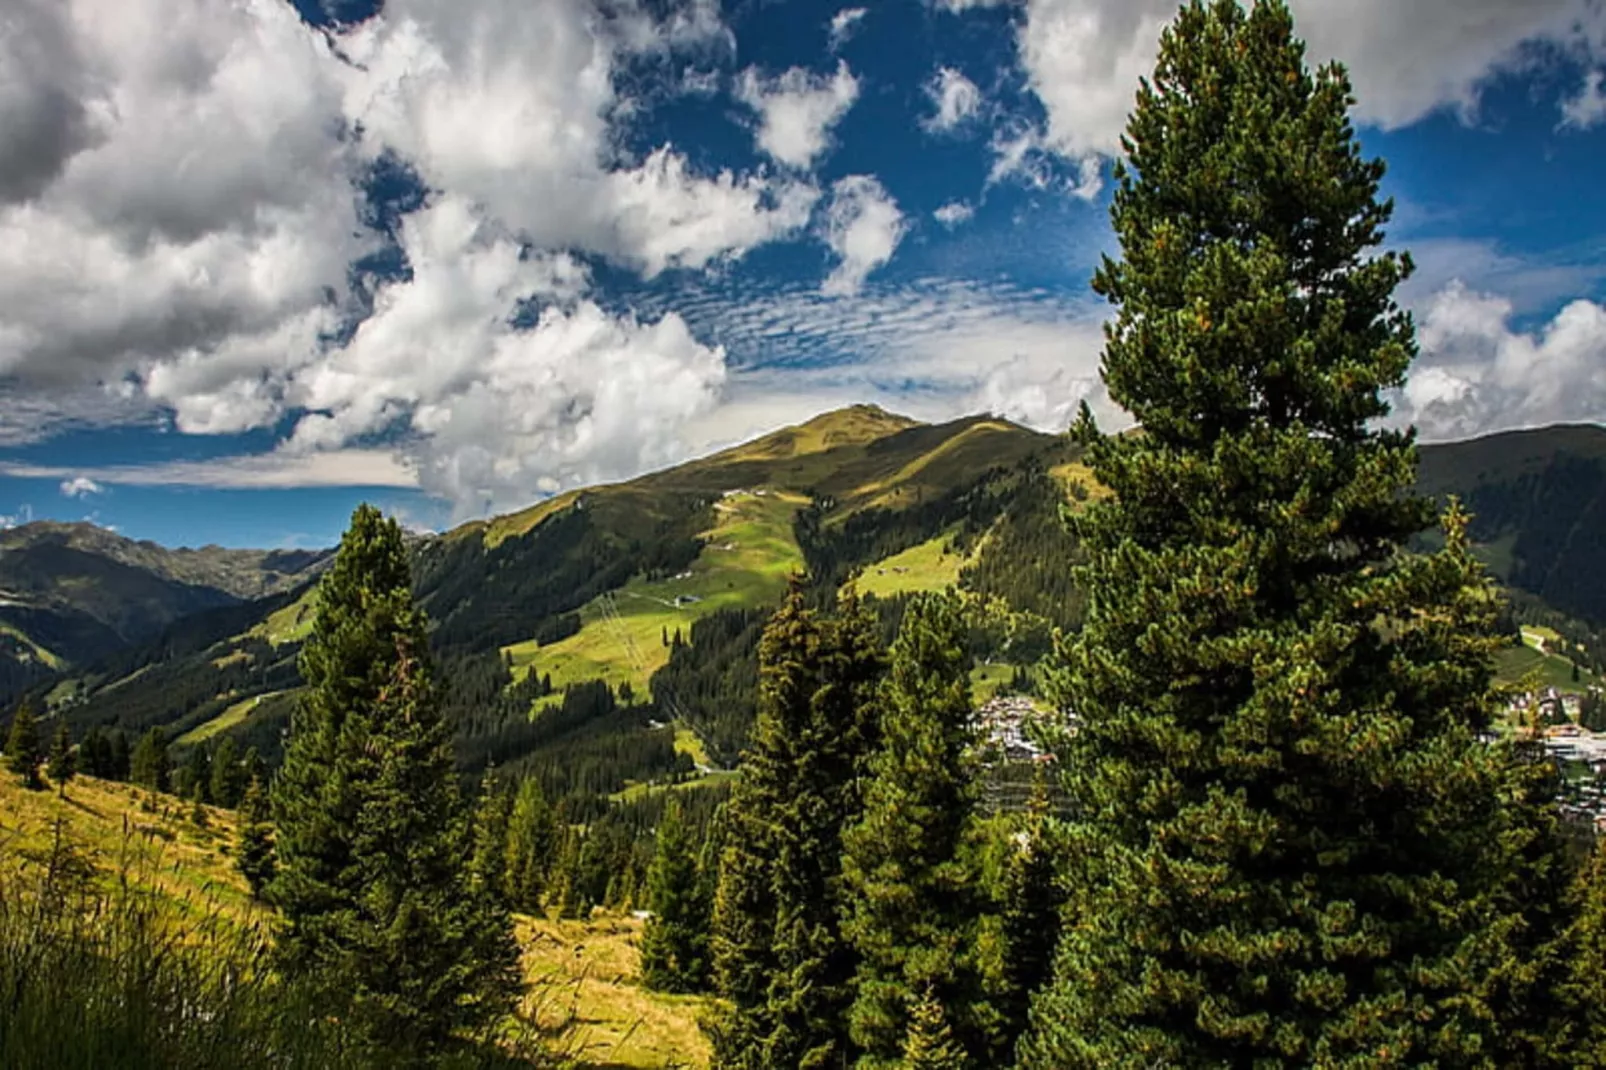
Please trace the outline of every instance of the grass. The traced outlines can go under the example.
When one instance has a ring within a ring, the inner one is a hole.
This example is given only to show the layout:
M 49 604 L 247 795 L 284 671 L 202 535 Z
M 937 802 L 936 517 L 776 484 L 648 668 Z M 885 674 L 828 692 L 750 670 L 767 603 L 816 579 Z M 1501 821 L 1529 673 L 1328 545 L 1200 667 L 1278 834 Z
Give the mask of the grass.
M 585 680 L 603 679 L 616 689 L 625 682 L 639 694 L 645 694 L 650 675 L 667 662 L 669 652 L 663 643 L 664 633 L 689 635 L 692 622 L 719 609 L 753 607 L 779 600 L 790 573 L 802 567 L 802 558 L 792 533 L 792 516 L 805 501 L 798 495 L 740 493 L 729 495 L 715 505 L 717 524 L 703 536 L 707 544 L 698 559 L 680 577 L 651 581 L 638 576 L 610 597 L 598 598 L 581 609 L 581 631 L 558 642 L 542 646 L 531 640 L 503 648 L 511 657 L 516 679 L 530 672 L 551 675 L 555 690 Z M 610 621 L 604 607 L 610 601 L 617 607 L 618 621 Z
M 186 732 L 175 741 L 179 745 L 188 745 L 205 741 L 220 733 L 245 721 L 263 700 L 285 692 L 277 691 L 249 697 L 231 705 L 216 717 Z
M 65 664 L 61 658 L 13 625 L 0 620 L 0 635 L 9 636 L 28 648 L 32 656 L 53 671 L 59 671 Z
M 666 995 L 645 990 L 638 985 L 641 922 L 629 917 L 600 916 L 584 922 L 519 917 L 518 930 L 526 973 L 531 982 L 548 984 L 564 998 L 549 1000 L 547 1026 L 566 1020 L 569 1026 L 568 1045 L 583 1066 L 602 1068 L 706 1068 L 711 1052 L 696 1020 L 708 1002 L 702 997 Z
M 621 790 L 610 795 L 610 801 L 621 803 L 631 803 L 664 792 L 686 792 L 695 791 L 734 779 L 739 773 L 735 770 L 714 770 L 690 779 L 666 784 L 653 782 L 630 782 Z
M 131 866 L 142 873 L 142 883 L 185 916 L 194 917 L 209 908 L 246 923 L 263 917 L 262 909 L 251 899 L 245 882 L 234 867 L 231 854 L 235 828 L 233 811 L 204 806 L 205 827 L 190 821 L 191 805 L 175 797 L 147 792 L 129 785 L 80 776 L 69 782 L 64 799 L 54 791 L 27 791 L 16 776 L 0 774 L 0 851 L 9 856 L 47 851 L 58 826 L 102 871 Z
M 966 555 L 949 551 L 950 533 L 935 538 L 868 566 L 860 574 L 857 585 L 860 592 L 885 598 L 901 594 L 925 591 L 939 591 L 958 582 L 960 570 L 974 560 L 974 553 Z
M 712 764 L 702 740 L 691 730 L 683 725 L 676 724 L 673 745 L 676 753 L 687 755 L 698 768 L 709 768 Z
M 125 785 L 81 776 L 70 782 L 64 800 L 54 791 L 28 791 L 10 773 L 0 773 L 0 908 L 22 859 L 47 857 L 58 836 L 76 845 L 110 888 L 119 872 L 129 875 L 135 888 L 162 909 L 187 944 L 213 939 L 219 919 L 232 931 L 244 932 L 268 920 L 269 911 L 251 899 L 230 855 L 235 829 L 234 813 L 207 806 L 205 828 L 191 822 L 188 802 Z M 705 1067 L 709 1048 L 696 1023 L 705 999 L 652 993 L 638 985 L 640 923 L 632 918 L 600 917 L 589 922 L 520 918 L 515 919 L 527 977 L 535 993 L 532 1001 L 545 1034 L 559 1036 L 563 1052 L 578 1057 L 575 1069 Z M 0 931 L 6 916 L 0 909 Z
M 990 700 L 1013 679 L 1016 669 L 1013 665 L 1001 663 L 977 664 L 972 669 L 970 675 L 973 702 L 978 705 Z
M 318 586 L 312 586 L 295 602 L 278 609 L 250 630 L 248 634 L 260 637 L 276 647 L 304 640 L 310 635 L 317 615 L 318 597 Z
M 1580 693 L 1588 687 L 1597 683 L 1595 675 L 1585 667 L 1580 666 L 1579 679 L 1574 683 L 1572 676 L 1573 664 L 1569 659 L 1542 651 L 1539 647 L 1540 640 L 1560 638 L 1556 633 L 1548 629 L 1525 625 L 1523 629 L 1523 645 L 1503 647 L 1495 655 L 1496 681 L 1502 684 L 1513 685 L 1523 683 L 1529 673 L 1537 672 L 1539 687 L 1555 687 L 1559 692 Z

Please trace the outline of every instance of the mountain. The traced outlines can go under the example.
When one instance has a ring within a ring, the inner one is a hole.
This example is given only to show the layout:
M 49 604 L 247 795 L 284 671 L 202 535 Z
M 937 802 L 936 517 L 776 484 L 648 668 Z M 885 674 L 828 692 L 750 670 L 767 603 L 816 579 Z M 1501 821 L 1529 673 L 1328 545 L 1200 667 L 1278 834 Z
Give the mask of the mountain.
M 1469 441 L 1425 447 L 1422 451 L 1419 479 L 1423 491 L 1439 496 L 1458 494 L 1473 514 L 1472 535 L 1482 548 L 1492 571 L 1511 587 L 1535 597 L 1557 611 L 1598 625 L 1606 623 L 1606 428 L 1592 425 L 1564 425 L 1494 435 Z
M 329 552 L 232 550 L 215 547 L 170 550 L 149 542 L 137 542 L 91 524 L 38 522 L 0 532 L 0 695 L 48 672 L 87 664 L 129 646 L 153 640 L 167 628 L 192 615 L 273 595 L 309 581 L 329 558 Z
M 740 751 L 751 716 L 755 645 L 762 621 L 794 572 L 807 568 L 821 595 L 854 571 L 891 628 L 906 593 L 956 583 L 1009 606 L 1018 620 L 999 635 L 977 635 L 982 692 L 1006 685 L 1047 648 L 1049 626 L 1076 627 L 1085 599 L 1066 566 L 1078 549 L 1059 521 L 1060 509 L 1101 493 L 1073 443 L 985 415 L 928 425 L 872 407 L 855 405 L 661 472 L 557 495 L 525 510 L 418 540 L 414 549 L 415 588 L 428 614 L 465 769 L 496 765 L 536 773 L 553 796 L 575 795 L 598 807 L 639 785 L 730 765 Z M 54 597 L 58 620 L 95 628 L 102 655 L 49 683 L 48 704 L 78 725 L 117 724 L 134 733 L 161 724 L 185 745 L 226 734 L 273 754 L 300 684 L 294 659 L 316 613 L 315 592 L 304 585 L 328 557 L 227 551 L 165 551 L 97 531 L 37 526 L 38 532 L 8 533 L 0 577 L 14 553 L 31 583 L 0 581 L 38 604 Z M 1548 645 L 1542 650 L 1514 649 L 1502 668 L 1513 674 L 1539 663 L 1552 679 L 1567 680 L 1573 660 L 1590 670 L 1605 652 L 1606 576 L 1598 522 L 1606 489 L 1606 430 L 1560 427 L 1421 449 L 1421 489 L 1436 496 L 1459 495 L 1475 510 L 1478 547 L 1514 593 L 1515 613 Z M 50 650 L 34 623 L 10 627 Z

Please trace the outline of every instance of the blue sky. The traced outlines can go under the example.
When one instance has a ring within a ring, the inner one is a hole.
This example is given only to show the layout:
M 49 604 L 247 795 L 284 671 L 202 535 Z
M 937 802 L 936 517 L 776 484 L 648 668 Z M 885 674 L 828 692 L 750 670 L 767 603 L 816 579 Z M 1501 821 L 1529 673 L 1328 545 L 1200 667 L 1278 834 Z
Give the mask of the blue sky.
M 1043 429 L 1060 429 L 1083 398 L 1118 425 L 1096 376 L 1103 309 L 1086 289 L 1091 267 L 1110 246 L 1107 176 L 1132 94 L 1174 5 L 1166 0 L 788 0 L 339 0 L 18 0 L 0 38 L 0 523 L 83 518 L 172 545 L 326 546 L 364 498 L 430 529 L 522 505 L 566 486 L 632 476 L 848 402 L 871 401 L 930 420 L 987 410 Z M 1606 10 L 1591 0 L 1291 0 L 1314 59 L 1341 58 L 1352 68 L 1362 141 L 1391 162 L 1387 188 L 1400 204 L 1390 241 L 1413 252 L 1421 269 L 1401 295 L 1418 317 L 1423 353 L 1395 409 L 1432 441 L 1606 414 Z

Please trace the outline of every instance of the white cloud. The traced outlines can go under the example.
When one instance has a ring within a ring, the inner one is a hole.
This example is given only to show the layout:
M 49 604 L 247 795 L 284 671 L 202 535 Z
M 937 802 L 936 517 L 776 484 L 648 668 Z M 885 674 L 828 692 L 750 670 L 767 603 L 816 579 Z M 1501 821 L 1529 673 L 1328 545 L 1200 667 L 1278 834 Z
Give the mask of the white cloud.
M 1419 0 L 1292 0 L 1297 33 L 1308 41 L 1313 62 L 1338 58 L 1348 65 L 1357 90 L 1359 120 L 1388 128 L 1406 126 L 1446 105 L 1469 112 L 1476 104 L 1480 89 L 1492 74 L 1530 61 L 1521 46 L 1537 42 L 1588 50 L 1606 27 L 1606 9 L 1591 0 Z M 1139 78 L 1149 72 L 1156 56 L 1160 30 L 1177 12 L 1175 0 L 1026 0 L 1026 17 L 1019 25 L 1017 47 L 1028 82 L 1047 110 L 1046 146 L 1075 160 L 1092 154 L 1113 155 L 1119 152 L 1119 136 L 1134 101 Z
M 856 8 L 845 8 L 837 12 L 829 22 L 830 46 L 832 51 L 839 49 L 853 34 L 861 21 L 867 14 L 867 8 L 860 7 Z
M 874 177 L 863 175 L 850 175 L 834 183 L 824 225 L 824 239 L 840 261 L 822 285 L 822 293 L 835 296 L 855 294 L 871 272 L 889 261 L 907 230 L 907 225 L 895 201 Z
M 955 201 L 946 203 L 933 211 L 933 217 L 945 226 L 952 228 L 972 218 L 975 213 L 974 206 L 961 202 Z
M 35 517 L 31 505 L 24 503 L 16 513 L 0 515 L 0 530 L 8 530 L 12 528 L 22 526 L 32 522 Z
M 107 465 L 86 470 L 96 484 L 149 487 L 176 486 L 221 489 L 280 489 L 322 487 L 366 487 L 415 488 L 418 484 L 417 474 L 389 450 L 350 449 L 323 453 L 298 453 L 283 451 L 192 461 L 165 462 L 146 465 Z M 17 478 L 86 478 L 83 472 L 56 466 L 0 461 L 0 475 Z
M 1005 3 L 1011 2 L 1011 0 L 935 0 L 938 7 L 951 13 L 960 14 L 969 10 L 998 6 Z
M 1606 413 L 1606 308 L 1588 300 L 1574 300 L 1536 330 L 1526 331 L 1512 328 L 1513 305 L 1507 298 L 1476 292 L 1457 282 L 1436 295 L 1419 314 L 1421 354 L 1398 401 L 1396 419 L 1415 423 L 1427 439 L 1459 438 L 1506 429 L 1568 421 L 1600 421 Z
M 650 323 L 609 314 L 579 294 L 584 274 L 567 256 L 521 257 L 519 245 L 485 224 L 460 200 L 447 199 L 408 218 L 402 235 L 414 276 L 381 289 L 374 312 L 346 347 L 294 377 L 282 390 L 290 407 L 308 410 L 291 435 L 291 447 L 319 451 L 384 431 L 401 434 L 425 490 L 451 498 L 464 514 L 521 504 L 535 491 L 633 474 L 680 457 L 679 425 L 715 404 L 725 377 L 723 352 L 699 343 L 673 313 Z M 543 296 L 545 304 L 534 325 L 517 329 L 508 322 L 518 301 L 532 292 Z
M 853 105 L 859 94 L 859 84 L 844 61 L 839 61 L 835 74 L 827 76 L 814 74 L 796 66 L 774 78 L 762 78 L 753 67 L 746 69 L 739 78 L 735 92 L 738 99 L 759 114 L 760 121 L 756 136 L 758 148 L 776 161 L 788 167 L 806 170 L 830 147 L 830 131 Z
M 1606 120 L 1606 70 L 1598 69 L 1589 72 L 1582 87 L 1577 94 L 1565 100 L 1562 105 L 1563 117 L 1561 125 L 1566 128 L 1586 130 Z
M 81 498 L 104 493 L 105 487 L 93 479 L 79 475 L 62 481 L 60 485 L 60 493 L 70 498 Z
M 159 357 L 181 354 L 244 366 L 263 345 L 313 336 L 333 321 L 327 295 L 345 293 L 347 264 L 367 245 L 359 233 L 348 145 L 339 136 L 342 97 L 333 56 L 287 5 L 258 0 L 219 7 L 196 0 L 26 0 L 8 22 L 0 62 L 0 220 L 0 371 L 33 383 L 73 384 L 115 380 Z M 52 138 L 38 133 L 52 122 L 62 124 Z
M 956 68 L 944 67 L 939 69 L 926 86 L 926 93 L 936 108 L 935 113 L 921 122 L 924 128 L 936 132 L 951 132 L 977 115 L 982 105 L 982 94 L 976 85 Z
M 799 202 L 811 195 L 809 187 L 750 175 L 699 175 L 681 153 L 662 145 L 638 163 L 618 158 L 614 121 L 632 107 L 617 95 L 616 78 L 629 52 L 694 47 L 724 33 L 703 3 L 701 18 L 675 17 L 666 26 L 639 19 L 601 20 L 590 0 L 549 0 L 536 20 L 519 0 L 484 0 L 468 10 L 442 0 L 394 0 L 381 15 L 351 33 L 342 43 L 366 71 L 348 80 L 347 113 L 363 123 L 369 152 L 386 146 L 414 164 L 427 184 L 466 198 L 536 247 L 592 251 L 651 275 L 670 267 L 700 267 L 796 232 Z

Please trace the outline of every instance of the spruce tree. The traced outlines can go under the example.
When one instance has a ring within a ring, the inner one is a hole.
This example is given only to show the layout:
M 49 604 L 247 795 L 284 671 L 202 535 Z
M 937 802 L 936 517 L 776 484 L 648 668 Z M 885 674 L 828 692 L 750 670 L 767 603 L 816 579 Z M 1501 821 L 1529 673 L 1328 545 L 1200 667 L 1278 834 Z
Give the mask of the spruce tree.
M 1096 476 L 1115 496 L 1090 506 L 1077 525 L 1088 554 L 1088 622 L 1052 681 L 1056 703 L 1079 718 L 1060 755 L 1076 816 L 1069 826 L 1075 912 L 1022 1050 L 1025 1066 L 1471 1064 L 1489 1060 L 1508 1008 L 1483 1002 L 1512 918 L 1501 912 L 1507 879 L 1487 845 L 1498 832 L 1500 760 L 1475 738 L 1490 716 L 1488 650 L 1459 623 L 1486 594 L 1464 556 L 1406 554 L 1404 543 L 1432 520 L 1432 506 L 1415 495 L 1412 435 L 1375 429 L 1415 352 L 1412 323 L 1391 298 L 1410 260 L 1377 250 L 1391 206 L 1377 199 L 1383 164 L 1363 158 L 1347 116 L 1352 91 L 1340 66 L 1308 72 L 1284 2 L 1192 1 L 1165 32 L 1154 77 L 1140 88 L 1111 212 L 1123 259 L 1105 261 L 1093 284 L 1119 311 L 1107 331 L 1102 373 L 1112 399 L 1139 420 L 1142 433 L 1099 439 L 1082 419 Z
M 926 594 L 911 601 L 891 651 L 890 670 L 880 696 L 881 746 L 869 762 L 862 818 L 845 833 L 843 868 L 848 890 L 843 929 L 859 956 L 850 1021 L 852 1039 L 863 1052 L 862 1067 L 891 1067 L 898 1062 L 911 1027 L 911 1015 L 923 992 L 943 1005 L 947 1022 L 960 1028 L 962 1050 L 981 1062 L 992 1050 L 981 1010 L 981 983 L 974 952 L 975 926 L 982 909 L 976 876 L 960 853 L 973 830 L 976 792 L 965 623 L 954 598 Z
M 319 984 L 347 1003 L 352 1023 L 378 1045 L 415 1054 L 439 1049 L 457 1030 L 482 1026 L 509 1010 L 516 990 L 517 951 L 509 918 L 491 896 L 473 893 L 468 877 L 470 837 L 468 808 L 458 794 L 449 727 L 440 715 L 422 614 L 413 603 L 406 549 L 399 526 L 366 504 L 356 510 L 333 565 L 319 586 L 320 612 L 299 660 L 306 688 L 294 712 L 286 755 L 271 791 L 278 865 L 268 896 L 284 914 L 274 950 L 284 974 Z
M 191 747 L 177 778 L 177 793 L 182 797 L 202 804 L 211 802 L 212 765 L 209 751 L 205 744 L 199 743 Z
M 154 792 L 166 792 L 170 790 L 171 766 L 165 734 L 161 728 L 155 727 L 147 731 L 136 746 L 130 759 L 129 778 L 136 784 Z
M 117 729 L 110 733 L 108 768 L 107 778 L 120 781 L 125 781 L 131 778 L 131 758 L 127 735 L 123 730 Z
M 885 664 L 876 624 L 850 588 L 842 594 L 833 617 L 823 618 L 808 608 L 802 581 L 796 581 L 760 639 L 759 719 L 728 809 L 727 839 L 714 911 L 714 953 L 718 988 L 730 1007 L 712 1027 L 716 1067 L 838 1066 L 854 1055 L 845 1026 L 857 956 L 842 935 L 842 833 L 861 813 L 860 784 L 880 732 L 873 698 Z
M 1573 916 L 1566 942 L 1567 979 L 1559 995 L 1568 1019 L 1560 1046 L 1574 1066 L 1606 1067 L 1606 1001 L 1602 997 L 1603 980 L 1606 976 L 1606 839 L 1596 843 L 1586 864 L 1577 873 L 1569 904 Z
M 475 894 L 487 895 L 498 901 L 506 902 L 508 841 L 508 822 L 511 798 L 507 793 L 499 790 L 492 767 L 487 768 L 476 805 L 474 819 L 474 848 L 470 865 L 470 878 Z
M 706 922 L 699 899 L 697 860 L 690 831 L 687 827 L 678 801 L 671 799 L 656 830 L 654 855 L 647 876 L 647 909 L 650 913 L 641 940 L 641 975 L 647 988 L 672 993 L 690 993 L 702 990 L 708 980 L 708 940 Z
M 972 1065 L 964 1050 L 954 1039 L 946 1018 L 943 1002 L 929 990 L 921 994 L 910 1007 L 907 1017 L 908 1023 L 898 1066 L 899 1070 L 964 1070 Z
M 53 737 L 48 760 L 47 773 L 50 779 L 57 787 L 60 794 L 64 795 L 66 787 L 77 771 L 70 730 L 64 718 L 59 718 Z
M 250 777 L 242 761 L 238 747 L 232 736 L 224 736 L 211 760 L 211 778 L 209 786 L 209 801 L 217 806 L 233 809 L 239 806 Z
M 24 700 L 14 714 L 7 737 L 5 755 L 8 769 L 23 778 L 25 786 L 32 790 L 38 790 L 44 787 L 39 768 L 44 757 L 36 721 L 31 704 Z
M 254 898 L 262 900 L 273 878 L 277 867 L 268 794 L 259 778 L 253 777 L 249 783 L 240 802 L 235 850 L 236 866 L 245 878 Z
M 1013 838 L 1003 877 L 1001 912 L 1005 991 L 999 1003 L 1002 1021 L 1000 1027 L 1006 1049 L 1012 1048 L 1026 1031 L 1031 997 L 1050 980 L 1061 927 L 1061 911 L 1064 899 L 1056 868 L 1049 815 L 1049 797 L 1046 783 L 1041 777 L 1034 785 L 1025 816 Z
M 506 869 L 505 888 L 507 900 L 514 910 L 538 915 L 561 848 L 563 830 L 534 777 L 525 777 L 519 784 L 507 826 Z

